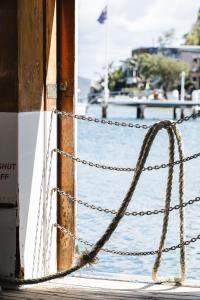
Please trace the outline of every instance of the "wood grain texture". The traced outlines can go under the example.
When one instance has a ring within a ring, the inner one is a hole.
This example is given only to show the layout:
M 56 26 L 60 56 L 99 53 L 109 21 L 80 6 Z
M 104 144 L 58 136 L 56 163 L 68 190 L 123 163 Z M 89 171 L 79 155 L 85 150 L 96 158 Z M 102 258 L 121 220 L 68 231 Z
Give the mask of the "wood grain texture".
M 18 45 L 17 36 L 17 0 L 1 0 L 0 3 L 0 57 L 0 112 L 13 112 L 17 111 L 18 107 L 18 92 L 17 85 L 18 87 L 17 60 L 18 55 L 17 48 L 17 43 Z
M 38 111 L 46 109 L 48 110 L 56 108 L 56 97 L 52 98 L 50 97 L 44 98 L 46 87 L 46 83 L 56 85 L 56 0 L 28 0 L 2 0 L 0 3 L 0 34 L 1 38 L 0 45 L 0 111 L 9 112 L 21 112 Z
M 17 291 L 4 291 L 0 296 L 2 300 L 9 300 L 13 299 L 17 300 L 34 299 L 47 300 L 74 299 L 87 300 L 91 299 L 122 300 L 132 299 L 134 300 L 143 299 L 178 300 L 194 300 L 200 298 L 200 288 L 178 287 L 170 285 L 154 285 L 148 277 L 144 277 L 140 280 L 136 279 L 131 280 L 110 278 L 88 278 L 85 276 L 84 278 L 78 277 L 69 277 L 40 285 L 21 289 Z
M 45 110 L 52 110 L 56 108 L 57 100 L 57 59 L 57 30 L 56 25 L 57 17 L 56 0 L 45 0 L 43 1 L 44 5 L 44 15 L 45 15 L 44 19 L 46 26 L 44 30 L 44 36 L 45 42 L 44 40 L 45 62 L 45 69 L 44 71 L 46 78 L 44 78 L 44 81 L 46 81 L 46 91 Z
M 58 0 L 58 50 L 58 82 L 66 84 L 66 91 L 58 91 L 58 109 L 62 111 L 74 112 L 74 79 L 75 57 L 75 0 Z M 75 195 L 75 165 L 72 161 L 60 156 L 58 159 L 58 186 L 63 190 L 68 192 L 72 195 Z M 70 153 L 74 153 L 75 145 L 75 138 L 74 134 L 75 132 L 74 121 L 71 117 L 66 119 L 60 120 L 58 125 L 59 135 L 59 141 L 58 139 L 59 148 Z M 58 270 L 61 271 L 71 266 L 74 253 L 74 240 L 70 237 L 65 236 L 58 230 Z M 58 223 L 67 228 L 72 232 L 75 232 L 75 204 L 63 197 L 59 197 L 58 202 Z
M 43 67 L 44 59 L 43 34 L 43 1 L 39 0 L 18 0 L 18 76 L 19 84 L 18 82 L 19 90 L 19 107 L 18 111 L 22 112 L 31 111 L 38 111 L 44 109 L 44 71 Z

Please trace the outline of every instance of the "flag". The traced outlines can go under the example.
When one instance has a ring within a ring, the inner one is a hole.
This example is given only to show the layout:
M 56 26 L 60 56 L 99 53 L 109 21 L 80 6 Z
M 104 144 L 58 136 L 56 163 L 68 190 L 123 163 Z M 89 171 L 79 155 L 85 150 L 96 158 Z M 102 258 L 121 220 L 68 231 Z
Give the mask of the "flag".
M 107 6 L 106 6 L 101 13 L 98 19 L 97 20 L 100 24 L 104 24 L 107 19 Z

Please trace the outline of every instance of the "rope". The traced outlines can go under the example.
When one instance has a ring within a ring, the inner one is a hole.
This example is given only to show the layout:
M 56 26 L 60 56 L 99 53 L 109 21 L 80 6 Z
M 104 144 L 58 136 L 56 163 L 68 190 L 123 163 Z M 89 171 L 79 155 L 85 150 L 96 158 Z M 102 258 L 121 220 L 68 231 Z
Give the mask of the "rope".
M 133 178 L 129 189 L 123 200 L 121 205 L 119 208 L 117 214 L 113 218 L 111 222 L 108 226 L 105 232 L 96 243 L 92 248 L 90 252 L 83 253 L 79 259 L 76 265 L 69 269 L 65 271 L 61 272 L 35 279 L 13 279 L 2 277 L 0 277 L 0 283 L 8 284 L 23 285 L 41 283 L 46 281 L 63 277 L 68 275 L 78 270 L 83 267 L 88 263 L 92 263 L 99 252 L 110 238 L 124 216 L 128 206 L 131 200 L 136 188 L 137 184 L 139 180 L 151 148 L 155 138 L 159 131 L 163 129 L 167 130 L 169 136 L 170 148 L 170 161 L 173 161 L 174 157 L 174 141 L 172 125 L 170 121 L 162 121 L 158 123 L 153 125 L 148 131 L 144 139 L 141 149 Z M 171 200 L 171 191 L 173 172 L 173 166 L 169 167 L 168 180 L 166 194 L 166 207 L 168 207 Z M 168 217 L 169 213 L 166 212 L 164 217 L 163 228 L 160 243 L 160 248 L 163 247 L 166 236 L 168 221 Z M 184 255 L 184 245 L 181 246 L 182 254 L 180 258 L 181 262 L 181 282 L 184 278 L 184 270 L 185 264 L 183 261 Z M 154 273 L 155 277 L 160 264 L 161 254 L 160 256 L 159 252 L 154 267 Z M 180 236 L 181 240 L 183 239 L 184 227 L 183 220 L 183 216 L 181 213 L 181 232 Z M 183 182 L 180 183 L 181 197 L 183 196 Z M 179 138 L 178 134 L 176 134 L 176 138 Z M 182 172 L 180 171 L 182 176 Z
M 184 213 L 183 209 L 184 191 L 184 168 L 183 161 L 180 165 L 179 180 L 179 204 L 180 208 L 179 212 L 180 216 L 180 246 L 181 244 L 180 251 L 180 270 L 181 276 L 179 280 L 181 282 L 185 281 L 186 277 L 185 255 L 184 238 Z M 172 185 L 173 175 L 173 167 L 169 168 L 169 173 L 166 199 L 165 214 L 163 222 L 163 227 L 160 241 L 159 250 L 156 260 L 153 267 L 152 276 L 153 280 L 157 281 L 157 273 L 160 266 L 161 261 L 162 251 L 166 237 L 168 225 L 169 213 L 169 209 L 171 198 Z M 181 135 L 178 129 L 175 127 L 171 130 L 173 130 L 177 141 L 180 160 L 183 160 L 184 154 Z M 174 139 L 172 131 L 169 135 L 171 139 L 170 144 L 170 161 L 173 162 L 174 160 Z
M 183 206 L 182 206 L 184 202 L 184 166 L 183 161 L 180 165 L 179 178 L 179 187 L 180 203 L 181 207 L 179 211 L 180 219 L 180 242 L 182 245 L 182 247 L 180 249 L 180 257 L 181 275 L 182 273 L 181 281 L 185 281 L 187 276 L 186 273 L 185 259 L 186 253 L 185 255 L 184 238 L 184 213 Z M 184 152 L 182 139 L 180 131 L 176 128 L 172 128 L 175 132 L 176 137 L 178 144 L 178 148 L 180 160 L 183 160 L 184 156 Z

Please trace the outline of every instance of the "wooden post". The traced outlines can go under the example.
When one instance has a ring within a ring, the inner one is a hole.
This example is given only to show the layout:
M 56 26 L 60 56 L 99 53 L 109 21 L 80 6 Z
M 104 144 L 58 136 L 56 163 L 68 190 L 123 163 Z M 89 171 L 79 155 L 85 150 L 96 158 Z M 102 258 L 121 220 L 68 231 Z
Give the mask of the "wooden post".
M 1 38 L 0 59 L 0 136 L 1 143 L 0 154 L 0 203 L 13 204 L 14 208 L 0 209 L 0 275 L 11 277 L 31 278 L 55 272 L 57 268 L 56 261 L 56 230 L 54 226 L 56 219 L 56 195 L 50 192 L 56 185 L 56 157 L 52 155 L 52 151 L 57 145 L 57 139 L 56 116 L 49 110 L 55 108 L 56 97 L 55 93 L 49 93 L 46 83 L 49 79 L 54 85 L 56 72 L 55 60 L 51 59 L 56 40 L 54 20 L 55 2 L 48 0 L 48 10 L 46 1 L 36 0 L 2 0 L 0 4 L 0 34 Z M 48 21 L 48 27 L 45 26 Z
M 185 115 L 185 113 L 184 108 L 181 108 L 180 111 L 180 118 L 183 119 Z
M 62 111 L 74 112 L 75 100 L 74 102 L 75 86 L 75 10 L 75 0 L 58 0 L 58 24 L 57 28 L 58 32 L 58 109 Z M 75 167 L 74 162 L 59 155 L 58 160 L 58 187 L 74 196 L 76 188 L 75 183 Z M 59 134 L 58 145 L 60 149 L 71 153 L 75 153 L 75 121 L 71 118 L 66 118 L 59 121 L 58 127 L 59 129 Z M 74 240 L 70 237 L 63 234 L 62 232 L 58 231 L 58 246 L 57 250 L 58 256 L 58 270 L 61 271 L 71 266 L 74 253 Z M 58 197 L 58 224 L 67 228 L 73 233 L 75 232 L 75 205 L 65 197 Z
M 44 29 L 45 40 L 44 38 L 45 48 L 46 52 L 45 53 L 45 59 L 46 65 L 43 66 L 45 66 L 46 86 L 46 100 L 45 104 L 46 106 L 46 110 L 54 110 L 57 106 L 57 5 L 56 0 L 45 0 L 43 2 L 45 14 L 44 24 L 45 22 L 46 26 Z
M 144 113 L 145 107 L 143 105 L 139 105 L 138 107 L 137 105 L 136 111 L 136 115 L 137 119 L 144 119 L 145 117 Z
M 107 114 L 108 104 L 104 103 L 102 105 L 102 118 L 105 119 L 107 118 Z
M 176 120 L 177 118 L 177 108 L 175 106 L 173 109 L 173 120 Z
M 17 1 L 7 0 L 9 1 L 0 1 L 0 34 L 1 38 L 0 57 L 0 138 L 1 142 L 0 153 L 0 274 L 5 276 L 14 277 L 20 275 L 19 235 L 19 228 L 16 215 L 17 213 L 18 200 L 17 161 L 18 156 L 17 151 L 17 126 L 18 122 L 16 113 L 18 109 L 17 71 L 17 52 L 12 49 L 16 49 L 18 44 L 17 39 Z M 9 208 L 10 204 L 14 207 Z M 11 165 L 12 167 L 8 169 Z

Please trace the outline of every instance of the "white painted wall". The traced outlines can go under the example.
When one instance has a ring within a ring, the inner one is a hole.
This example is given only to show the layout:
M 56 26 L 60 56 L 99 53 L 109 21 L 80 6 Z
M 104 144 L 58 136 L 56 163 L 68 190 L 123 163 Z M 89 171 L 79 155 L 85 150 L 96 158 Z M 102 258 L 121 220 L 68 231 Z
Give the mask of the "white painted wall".
M 19 114 L 19 204 L 20 208 L 19 212 L 20 224 L 20 242 L 21 264 L 24 269 L 25 278 L 39 277 L 56 271 L 57 267 L 56 250 L 57 241 L 56 240 L 56 235 L 57 229 L 53 226 L 56 222 L 57 210 L 56 193 L 52 193 L 52 189 L 57 186 L 57 177 L 56 154 L 51 151 L 57 146 L 57 132 L 56 115 L 51 112 L 25 112 Z
M 57 128 L 56 115 L 51 112 L 25 112 L 21 113 L 0 113 L 0 139 L 1 143 L 0 152 L 0 203 L 14 203 L 19 202 L 19 213 L 15 208 L 9 209 L 0 209 L 0 275 L 15 277 L 16 239 L 16 228 L 19 224 L 20 236 L 20 251 L 21 267 L 25 278 L 30 278 L 42 276 L 56 271 L 57 267 L 57 260 L 56 256 L 57 240 L 56 235 L 57 231 L 54 225 L 57 219 L 57 206 L 56 193 L 52 193 L 52 189 L 57 186 L 57 159 L 56 154 L 51 151 L 57 147 Z M 15 165 L 14 168 L 6 169 L 3 164 Z

